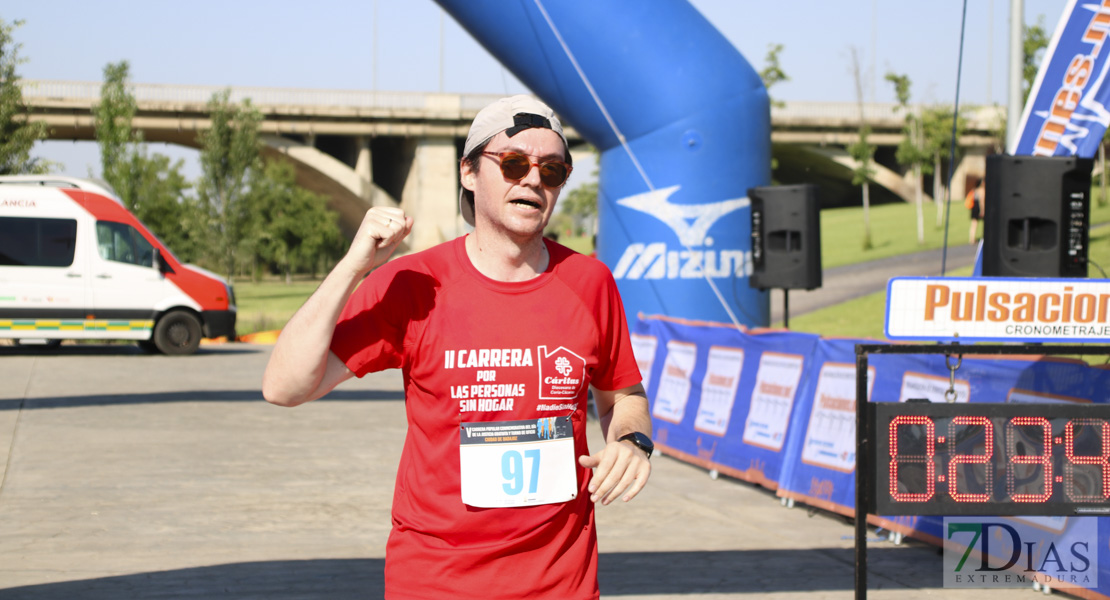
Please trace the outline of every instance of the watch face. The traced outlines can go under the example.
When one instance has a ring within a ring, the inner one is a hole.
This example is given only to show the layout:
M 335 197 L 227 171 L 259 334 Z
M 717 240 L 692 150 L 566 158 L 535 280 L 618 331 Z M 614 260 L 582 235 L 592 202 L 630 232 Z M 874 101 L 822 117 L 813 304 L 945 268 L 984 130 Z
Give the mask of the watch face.
M 654 449 L 654 445 L 651 439 L 646 435 L 640 432 L 633 432 L 621 437 L 620 441 L 626 440 L 630 441 L 646 453 L 650 459 Z

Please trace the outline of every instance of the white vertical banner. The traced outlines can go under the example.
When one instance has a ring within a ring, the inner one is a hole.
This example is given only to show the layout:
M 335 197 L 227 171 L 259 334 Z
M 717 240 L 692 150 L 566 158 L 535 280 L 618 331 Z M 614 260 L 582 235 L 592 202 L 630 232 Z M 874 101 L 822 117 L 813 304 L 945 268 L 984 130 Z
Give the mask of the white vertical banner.
M 638 334 L 631 334 L 630 336 L 633 353 L 643 380 L 642 383 L 644 389 L 650 391 L 651 375 L 659 339 L 655 336 Z
M 700 401 L 694 425 L 694 429 L 719 436 L 724 436 L 728 428 L 743 365 L 744 353 L 743 349 L 714 346 L 709 351 L 706 366 L 706 372 L 702 382 Z
M 851 472 L 855 470 L 856 436 L 856 368 L 854 364 L 829 362 L 822 366 L 816 386 L 811 415 L 803 445 L 802 458 L 803 462 L 843 472 Z M 874 367 L 868 367 L 868 399 L 874 380 Z
M 764 352 L 761 356 L 742 439 L 745 443 L 775 451 L 781 451 L 784 443 L 798 387 L 803 372 L 804 356 L 771 352 Z
M 692 385 L 691 378 L 696 364 L 697 348 L 696 344 L 672 340 L 667 342 L 667 352 L 658 388 L 656 392 L 652 414 L 657 418 L 677 424 L 682 422 Z

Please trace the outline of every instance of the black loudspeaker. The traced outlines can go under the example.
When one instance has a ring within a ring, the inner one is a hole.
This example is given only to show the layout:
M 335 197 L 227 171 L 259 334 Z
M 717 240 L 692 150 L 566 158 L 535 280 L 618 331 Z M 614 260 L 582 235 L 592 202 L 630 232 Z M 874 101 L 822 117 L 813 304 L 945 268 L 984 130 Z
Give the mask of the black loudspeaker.
M 822 284 L 819 205 L 816 184 L 760 187 L 747 190 L 751 205 L 751 239 L 753 269 L 749 282 L 752 288 L 809 289 L 821 288 Z
M 1086 277 L 1088 270 L 1089 210 L 1092 160 L 1074 157 L 1047 157 L 992 155 L 987 158 L 986 166 L 982 270 L 983 276 L 1030 277 Z

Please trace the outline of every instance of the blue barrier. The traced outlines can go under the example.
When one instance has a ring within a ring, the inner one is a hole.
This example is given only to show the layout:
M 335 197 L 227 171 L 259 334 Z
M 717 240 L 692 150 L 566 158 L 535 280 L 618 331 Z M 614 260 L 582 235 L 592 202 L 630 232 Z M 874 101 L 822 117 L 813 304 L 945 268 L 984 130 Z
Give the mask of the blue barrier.
M 728 326 L 701 324 L 665 319 L 638 320 L 634 333 L 639 351 L 637 355 L 648 384 L 649 396 L 653 398 L 653 425 L 657 442 L 667 453 L 734 477 L 776 489 L 783 462 L 783 452 L 789 433 L 790 419 L 812 345 L 819 339 L 811 334 L 774 331 L 751 333 Z
M 874 343 L 873 340 L 841 339 L 820 339 L 814 347 L 791 425 L 791 436 L 788 440 L 778 495 L 836 512 L 854 515 L 855 415 L 856 380 L 854 347 L 858 343 Z M 869 374 L 870 388 L 874 389 L 876 368 L 872 366 Z
M 684 321 L 663 317 L 640 317 L 633 330 L 634 346 L 651 402 L 654 435 L 660 451 L 679 459 L 775 490 L 779 496 L 852 517 L 855 505 L 855 345 L 874 340 L 826 339 L 809 334 L 781 331 L 747 331 L 717 323 Z M 1037 357 L 962 356 L 953 375 L 944 355 L 875 354 L 869 358 L 870 401 L 897 402 L 919 397 L 942 403 L 950 387 L 959 402 L 1108 402 L 1110 371 L 1070 359 Z M 1110 538 L 1110 517 L 1057 518 L 1007 517 L 1017 524 L 1033 523 L 1050 538 L 1065 544 L 1073 533 L 1097 523 L 1100 543 Z M 943 517 L 920 516 L 898 517 L 871 516 L 872 524 L 938 545 L 944 545 Z M 1099 585 L 1090 593 L 1110 598 L 1110 552 L 1098 557 Z

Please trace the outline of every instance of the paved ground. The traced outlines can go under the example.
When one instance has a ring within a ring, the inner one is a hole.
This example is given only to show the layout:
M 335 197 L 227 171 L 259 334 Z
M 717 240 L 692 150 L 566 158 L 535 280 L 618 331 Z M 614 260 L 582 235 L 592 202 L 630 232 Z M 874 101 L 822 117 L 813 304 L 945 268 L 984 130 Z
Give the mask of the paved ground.
M 394 472 L 405 428 L 399 376 L 395 371 L 349 382 L 325 399 L 293 410 L 273 407 L 262 401 L 258 382 L 269 351 L 268 347 L 232 344 L 206 347 L 192 357 L 145 356 L 129 346 L 66 346 L 51 352 L 0 346 L 0 599 L 235 598 L 379 598 Z M 796 507 L 788 510 L 763 489 L 724 478 L 713 480 L 699 469 L 663 456 L 655 462 L 651 486 L 631 504 L 598 508 L 602 596 L 630 600 L 768 598 L 848 599 L 853 597 L 853 527 L 843 518 Z M 941 588 L 941 561 L 935 549 L 910 542 L 901 546 L 877 539 L 870 544 L 870 597 L 891 599 L 946 598 L 983 600 L 1013 598 L 1015 591 L 951 591 Z

